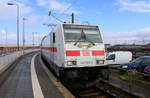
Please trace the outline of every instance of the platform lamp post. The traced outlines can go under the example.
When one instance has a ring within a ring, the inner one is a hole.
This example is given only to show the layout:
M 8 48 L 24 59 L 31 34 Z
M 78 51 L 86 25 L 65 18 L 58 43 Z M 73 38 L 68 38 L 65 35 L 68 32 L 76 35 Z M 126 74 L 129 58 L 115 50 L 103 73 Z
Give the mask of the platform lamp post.
M 40 32 L 32 32 L 32 45 L 33 47 L 36 46 L 35 40 L 36 41 L 35 39 L 35 35 L 39 33 Z M 36 39 L 38 39 L 37 44 L 39 40 L 40 42 L 39 37 L 39 36 L 38 34 Z
M 15 3 L 10 3 L 10 2 L 6 4 L 11 5 L 15 5 L 17 8 L 17 48 L 19 52 L 19 5 Z
M 35 43 L 34 45 L 34 41 L 35 33 L 38 33 L 36 32 L 32 32 L 32 45 L 34 48 Z
M 25 22 L 27 19 L 28 18 L 23 18 L 23 37 L 22 35 L 23 39 L 22 37 L 23 41 L 23 53 L 24 55 L 24 50 L 25 40 L 24 35 L 25 31 L 24 33 L 25 29 Z

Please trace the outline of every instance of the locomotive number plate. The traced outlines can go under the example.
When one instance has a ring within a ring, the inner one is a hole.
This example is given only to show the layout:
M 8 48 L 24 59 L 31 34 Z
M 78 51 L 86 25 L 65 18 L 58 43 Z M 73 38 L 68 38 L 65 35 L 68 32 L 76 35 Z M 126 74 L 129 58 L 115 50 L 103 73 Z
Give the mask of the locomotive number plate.
M 83 61 L 79 63 L 82 65 L 92 65 L 94 63 L 91 61 Z

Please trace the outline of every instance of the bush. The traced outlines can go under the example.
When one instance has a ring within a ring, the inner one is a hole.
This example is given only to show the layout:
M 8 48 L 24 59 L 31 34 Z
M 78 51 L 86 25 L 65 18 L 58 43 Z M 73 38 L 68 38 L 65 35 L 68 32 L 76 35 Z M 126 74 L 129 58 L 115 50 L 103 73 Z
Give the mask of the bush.
M 123 75 L 120 76 L 120 79 L 130 82 L 137 82 L 150 85 L 150 82 L 144 79 L 143 76 L 144 75 L 138 74 L 136 70 L 131 70 L 129 71 L 128 71 Z

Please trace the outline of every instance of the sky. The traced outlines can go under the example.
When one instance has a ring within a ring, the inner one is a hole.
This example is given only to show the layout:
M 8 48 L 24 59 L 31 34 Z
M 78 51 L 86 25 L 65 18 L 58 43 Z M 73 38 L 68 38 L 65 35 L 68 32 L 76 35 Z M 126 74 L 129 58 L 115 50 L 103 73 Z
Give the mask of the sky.
M 143 39 L 145 43 L 145 44 L 150 42 L 150 0 L 0 0 L 0 44 L 10 44 L 15 45 L 16 43 L 16 7 L 15 5 L 11 6 L 6 3 L 11 2 L 18 4 L 20 9 L 19 14 L 19 21 L 20 19 L 19 26 L 20 31 L 19 34 L 20 40 L 20 44 L 22 44 L 23 21 L 23 17 L 28 18 L 25 22 L 25 35 L 26 45 L 31 45 L 32 43 L 32 33 L 35 32 L 34 35 L 34 40 L 35 38 L 34 44 L 39 45 L 41 39 L 51 31 L 51 27 L 42 24 L 60 24 L 60 22 L 55 19 L 51 16 L 48 16 L 49 10 L 56 17 L 62 20 L 63 21 L 70 22 L 71 20 L 71 13 L 74 12 L 75 14 L 75 23 L 78 24 L 87 24 L 87 22 L 91 25 L 97 25 L 99 26 L 105 43 L 115 44 L 130 43 L 142 44 Z

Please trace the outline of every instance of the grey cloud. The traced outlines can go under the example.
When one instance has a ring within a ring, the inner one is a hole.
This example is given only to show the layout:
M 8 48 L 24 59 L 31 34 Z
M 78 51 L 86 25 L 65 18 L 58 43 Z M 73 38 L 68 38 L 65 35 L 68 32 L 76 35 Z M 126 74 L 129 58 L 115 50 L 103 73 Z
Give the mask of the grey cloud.
M 121 32 L 113 33 L 115 32 L 109 33 L 104 33 L 104 40 L 107 42 L 114 43 L 116 41 L 119 43 L 121 43 L 125 41 L 128 41 L 129 43 L 133 43 L 133 41 L 135 41 L 139 42 L 143 40 L 143 39 L 146 40 L 150 40 L 150 27 L 142 29 L 141 29 L 137 31 L 125 32 Z

